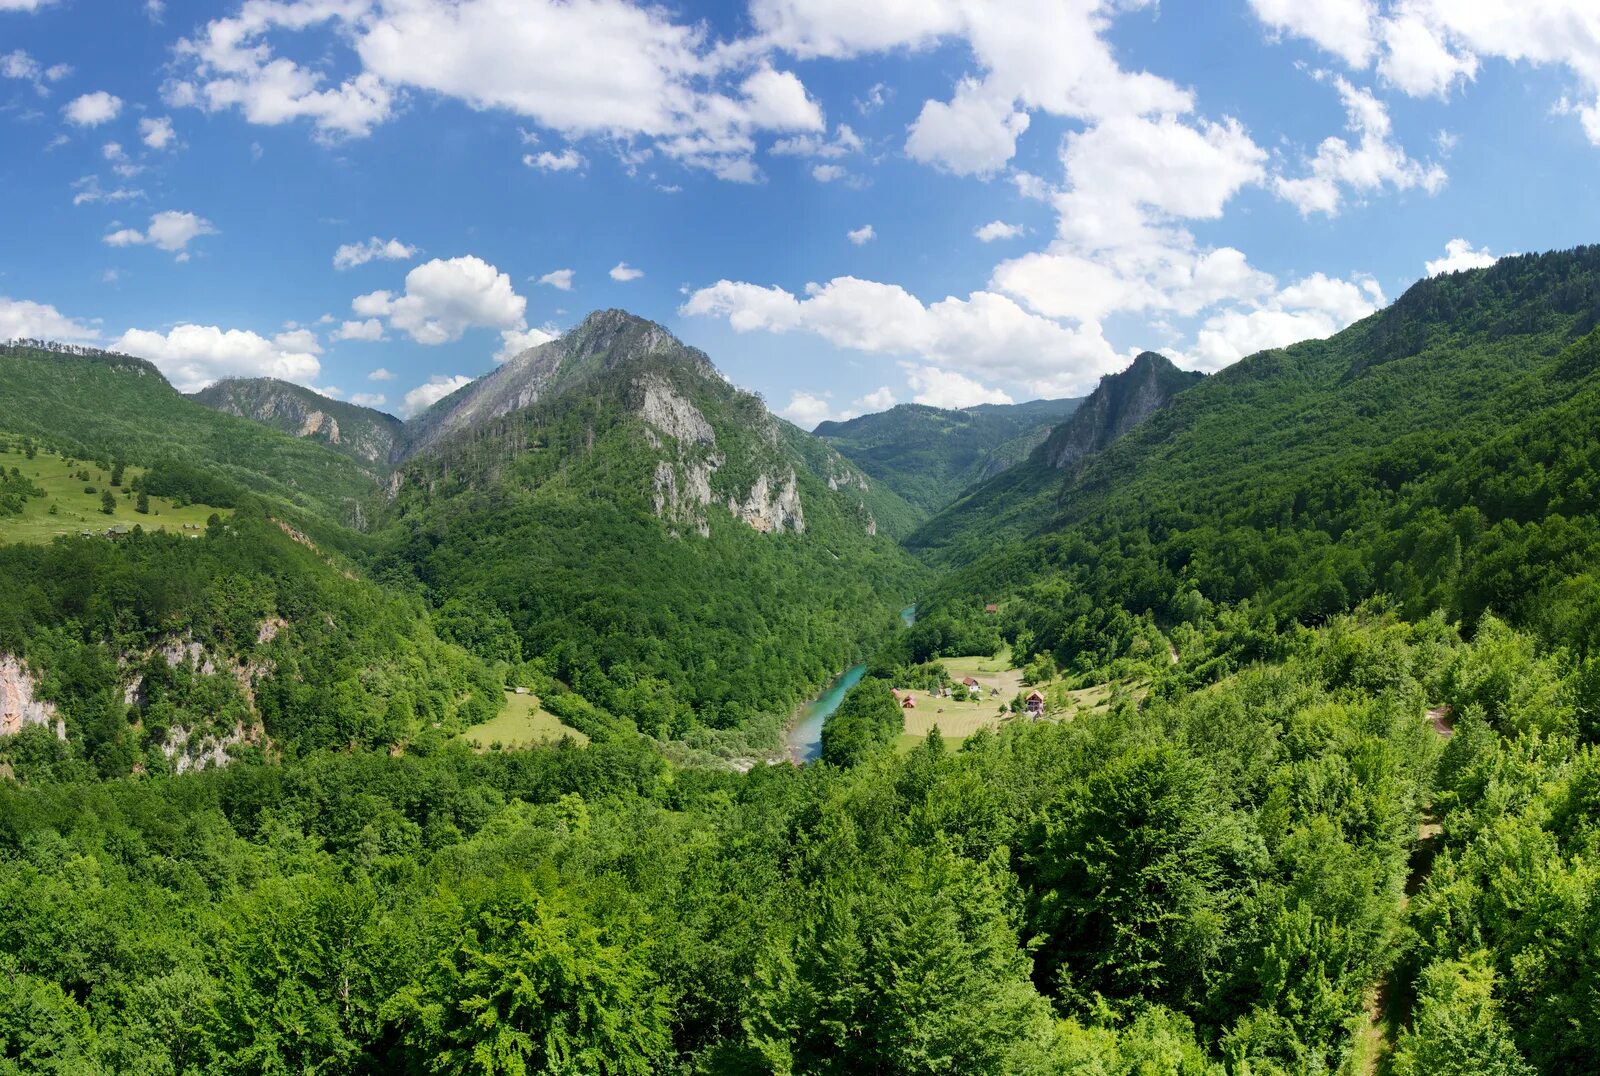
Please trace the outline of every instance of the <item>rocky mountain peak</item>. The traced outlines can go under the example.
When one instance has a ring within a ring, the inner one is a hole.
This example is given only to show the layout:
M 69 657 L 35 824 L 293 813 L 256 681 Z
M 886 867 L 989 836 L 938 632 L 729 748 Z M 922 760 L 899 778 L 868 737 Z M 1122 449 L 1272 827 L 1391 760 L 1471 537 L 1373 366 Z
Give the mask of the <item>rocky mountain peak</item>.
M 1052 468 L 1067 469 L 1088 456 L 1103 449 L 1164 407 L 1173 396 L 1203 378 L 1204 374 L 1181 370 L 1162 354 L 1147 351 L 1139 354 L 1125 370 L 1104 377 L 1095 390 L 1072 416 L 1053 430 L 1042 449 Z

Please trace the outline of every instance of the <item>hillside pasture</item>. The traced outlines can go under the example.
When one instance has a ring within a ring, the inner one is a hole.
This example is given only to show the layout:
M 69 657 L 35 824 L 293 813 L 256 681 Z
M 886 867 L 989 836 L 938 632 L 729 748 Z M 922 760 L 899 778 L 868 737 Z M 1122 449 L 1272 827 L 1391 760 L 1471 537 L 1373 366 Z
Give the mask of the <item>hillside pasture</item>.
M 6 449 L 0 452 L 0 467 L 9 472 L 13 467 L 45 492 L 45 496 L 28 498 L 20 515 L 0 515 L 0 543 L 44 543 L 58 536 L 91 531 L 97 535 L 117 525 L 198 535 L 203 532 L 208 518 L 213 514 L 226 518 L 233 510 L 197 504 L 178 507 L 168 498 L 149 496 L 149 514 L 136 512 L 136 496 L 130 487 L 145 468 L 126 466 L 121 487 L 110 486 L 111 471 L 92 461 L 72 460 L 39 446 L 33 459 L 28 459 L 16 438 L 0 437 Z M 102 494 L 109 489 L 115 499 L 115 511 L 109 515 L 102 511 Z

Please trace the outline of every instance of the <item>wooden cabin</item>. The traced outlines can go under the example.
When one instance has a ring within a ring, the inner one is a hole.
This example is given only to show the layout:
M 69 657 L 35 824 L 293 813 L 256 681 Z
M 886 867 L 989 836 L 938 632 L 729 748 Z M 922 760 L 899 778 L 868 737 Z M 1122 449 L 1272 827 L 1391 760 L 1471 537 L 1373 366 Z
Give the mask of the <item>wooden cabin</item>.
M 908 691 L 900 702 L 903 709 L 912 709 L 916 707 L 916 701 L 913 695 Z
M 1035 717 L 1043 716 L 1045 707 L 1045 700 L 1043 694 L 1035 688 L 1025 699 L 1025 712 L 1028 716 Z
M 978 689 L 982 686 L 977 679 L 971 676 L 967 676 L 963 678 L 962 683 L 969 691 Z
M 984 612 L 987 614 L 996 614 L 998 611 L 998 605 L 995 603 L 987 603 L 984 608 Z

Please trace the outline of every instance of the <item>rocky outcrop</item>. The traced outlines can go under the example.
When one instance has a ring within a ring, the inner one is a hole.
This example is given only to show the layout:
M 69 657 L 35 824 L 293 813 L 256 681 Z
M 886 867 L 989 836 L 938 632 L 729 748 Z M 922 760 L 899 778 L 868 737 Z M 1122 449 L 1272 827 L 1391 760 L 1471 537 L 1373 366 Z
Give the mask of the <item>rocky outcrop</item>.
M 13 735 L 30 725 L 54 726 L 58 738 L 65 740 L 65 724 L 57 715 L 55 705 L 36 696 L 37 684 L 24 664 L 17 658 L 9 654 L 0 654 L 0 735 Z
M 181 774 L 228 766 L 232 759 L 229 749 L 245 743 L 250 739 L 243 726 L 236 726 L 232 732 L 223 736 L 211 734 L 196 737 L 184 726 L 173 726 L 167 730 L 161 749 L 174 773 Z
M 798 490 L 796 473 L 791 468 L 781 487 L 774 492 L 775 481 L 765 473 L 760 475 L 742 502 L 730 496 L 728 502 L 729 512 L 761 533 L 782 533 L 787 530 L 802 535 L 805 530 L 804 514 Z
M 246 378 L 221 380 L 190 397 L 211 409 L 267 424 L 298 437 L 317 440 L 365 464 L 377 467 L 386 466 L 394 451 L 402 423 L 384 412 L 334 400 L 299 385 L 270 378 Z
M 1069 469 L 1086 457 L 1100 451 L 1164 407 L 1172 397 L 1203 378 L 1201 373 L 1180 370 L 1162 355 L 1145 351 L 1125 370 L 1103 378 L 1098 387 L 1071 416 L 1052 431 L 1044 446 L 1045 458 L 1054 469 Z
M 684 446 L 695 444 L 715 445 L 715 434 L 713 428 L 691 401 L 677 393 L 669 382 L 660 376 L 652 375 L 641 379 L 635 385 L 644 394 L 640 412 L 646 423 L 660 433 L 672 438 Z
M 664 460 L 658 462 L 653 481 L 653 503 L 656 516 L 671 523 L 692 529 L 704 537 L 709 537 L 709 521 L 705 511 L 714 499 L 710 478 L 722 462 L 722 457 L 714 455 L 706 459 L 691 461 L 680 465 Z

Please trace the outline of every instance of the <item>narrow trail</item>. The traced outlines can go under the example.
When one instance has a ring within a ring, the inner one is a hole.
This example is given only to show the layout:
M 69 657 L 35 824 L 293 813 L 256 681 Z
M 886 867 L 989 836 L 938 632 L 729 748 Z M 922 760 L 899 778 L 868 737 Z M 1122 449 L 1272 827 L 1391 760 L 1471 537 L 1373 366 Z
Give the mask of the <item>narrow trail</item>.
M 1386 1072 L 1396 1044 L 1397 1032 L 1410 1006 L 1410 999 L 1394 997 L 1389 971 L 1374 984 L 1366 1008 L 1366 1022 L 1359 1034 L 1354 1056 L 1359 1062 L 1349 1070 L 1368 1076 Z M 1411 897 L 1419 891 L 1430 875 L 1442 833 L 1442 826 L 1431 804 L 1426 807 L 1419 824 L 1416 843 L 1412 851 L 1401 906 L 1403 913 Z M 1452 711 L 1448 705 L 1441 705 L 1426 711 L 1426 718 L 1434 733 L 1443 741 L 1454 736 Z

